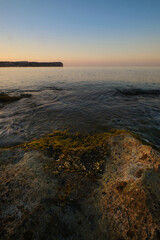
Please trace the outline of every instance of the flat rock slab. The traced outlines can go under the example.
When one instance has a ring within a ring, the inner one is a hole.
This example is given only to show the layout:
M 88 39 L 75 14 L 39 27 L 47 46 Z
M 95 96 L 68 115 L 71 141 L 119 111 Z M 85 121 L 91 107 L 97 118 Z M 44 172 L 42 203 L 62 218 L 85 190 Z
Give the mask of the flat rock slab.
M 0 179 L 1 183 L 0 188 L 1 192 L 0 205 L 0 239 L 7 240 L 12 239 L 37 240 L 41 239 L 54 240 L 108 240 L 151 239 L 156 240 L 160 239 L 160 154 L 150 146 L 145 145 L 131 135 L 127 134 L 119 134 L 119 135 L 108 138 L 106 145 L 107 151 L 107 155 L 101 154 L 101 149 L 98 150 L 100 155 L 95 156 L 93 151 L 88 155 L 88 160 L 77 152 L 71 152 L 72 161 L 66 154 L 66 162 L 61 160 L 62 153 L 54 154 L 54 149 L 48 149 L 48 151 L 42 151 L 38 149 L 26 149 L 22 148 L 4 149 L 0 149 Z M 97 171 L 94 170 L 94 174 L 86 174 L 96 167 Z M 77 154 L 79 159 L 77 164 L 72 160 L 76 158 Z

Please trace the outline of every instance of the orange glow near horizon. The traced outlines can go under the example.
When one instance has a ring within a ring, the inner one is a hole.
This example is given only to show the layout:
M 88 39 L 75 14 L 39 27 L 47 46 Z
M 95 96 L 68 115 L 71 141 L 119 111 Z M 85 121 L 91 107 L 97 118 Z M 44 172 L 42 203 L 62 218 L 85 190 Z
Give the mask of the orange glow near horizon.
M 36 43 L 34 39 L 31 45 L 24 39 L 23 43 L 21 42 L 15 42 L 7 43 L 3 42 L 3 46 L 0 57 L 0 61 L 58 61 L 63 62 L 64 66 L 129 66 L 133 65 L 140 66 L 160 66 L 160 51 L 157 44 L 152 44 L 152 48 L 145 44 L 136 43 L 133 48 L 130 43 L 123 44 L 123 45 L 117 42 L 113 43 L 103 43 L 102 45 L 94 43 L 88 44 L 90 43 L 76 44 L 72 44 L 68 41 L 65 45 L 58 42 L 50 42 L 48 45 L 47 42 L 41 42 Z
M 76 58 L 39 58 L 31 57 L 33 58 L 11 57 L 7 56 L 3 57 L 1 55 L 0 61 L 28 61 L 47 62 L 61 62 L 65 65 L 63 66 L 160 66 L 160 58 L 155 59 L 147 58 L 149 59 L 143 58 L 137 59 L 125 58 L 121 59 L 117 58 L 117 59 L 112 58 L 108 59 L 102 59 L 104 60 L 99 59 L 95 60 L 91 58 L 80 59 Z
M 111 1 L 102 1 L 100 4 L 98 0 L 90 2 L 91 1 L 52 1 L 48 0 L 44 1 L 22 1 L 17 0 L 13 1 L 2 1 L 0 9 L 0 18 L 1 22 L 0 33 L 0 61 L 60 61 L 64 63 L 64 66 L 129 66 L 133 65 L 140 66 L 160 66 L 160 33 L 159 29 L 160 23 L 160 16 L 159 12 L 160 6 L 160 1 L 124 1 L 123 5 L 119 0 Z
M 4 45 L 0 57 L 0 61 L 36 61 L 43 62 L 48 61 L 63 62 L 64 66 L 132 66 L 130 65 L 137 66 L 160 66 L 160 59 L 159 54 L 156 50 L 148 52 L 143 49 L 143 54 L 138 54 L 138 51 L 132 51 L 128 48 L 119 50 L 118 49 L 113 51 L 107 47 L 103 49 L 103 47 L 99 49 L 99 51 L 95 50 L 94 52 L 94 47 L 90 48 L 87 53 L 86 48 L 78 47 L 73 50 L 67 50 L 67 46 L 62 48 L 62 50 L 60 45 L 57 49 L 46 47 L 38 45 L 35 49 L 33 45 L 32 48 L 26 48 L 22 46 L 14 48 L 9 47 Z

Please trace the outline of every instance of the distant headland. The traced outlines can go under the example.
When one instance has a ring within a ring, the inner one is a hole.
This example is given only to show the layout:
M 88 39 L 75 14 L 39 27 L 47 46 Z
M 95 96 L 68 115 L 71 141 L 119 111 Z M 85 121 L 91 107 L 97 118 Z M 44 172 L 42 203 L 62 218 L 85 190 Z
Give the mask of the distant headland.
M 17 61 L 13 62 L 9 61 L 0 61 L 0 67 L 63 67 L 63 63 L 61 62 L 37 62 L 21 61 Z

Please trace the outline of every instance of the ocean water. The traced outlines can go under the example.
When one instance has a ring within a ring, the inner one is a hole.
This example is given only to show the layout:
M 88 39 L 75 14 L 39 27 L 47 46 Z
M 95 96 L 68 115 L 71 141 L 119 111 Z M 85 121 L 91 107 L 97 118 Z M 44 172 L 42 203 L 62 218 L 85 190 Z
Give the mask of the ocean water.
M 156 67 L 115 67 L 97 68 L 66 67 L 62 68 L 0 68 L 0 92 L 13 95 L 30 94 L 29 96 L 0 108 L 0 147 L 18 144 L 44 135 L 52 131 L 68 129 L 73 132 L 80 132 L 86 134 L 90 134 L 107 131 L 112 128 L 127 129 L 139 134 L 143 138 L 160 147 L 160 68 Z

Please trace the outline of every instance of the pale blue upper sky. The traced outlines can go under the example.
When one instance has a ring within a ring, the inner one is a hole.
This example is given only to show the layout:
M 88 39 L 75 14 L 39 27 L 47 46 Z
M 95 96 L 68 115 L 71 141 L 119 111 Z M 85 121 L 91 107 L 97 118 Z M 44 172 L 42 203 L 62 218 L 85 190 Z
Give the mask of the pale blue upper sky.
M 83 0 L 79 1 L 75 0 L 11 0 L 0 0 L 0 60 L 15 60 L 62 61 L 67 65 L 133 65 L 156 65 L 160 64 L 160 1 L 156 0 L 104 0 Z

